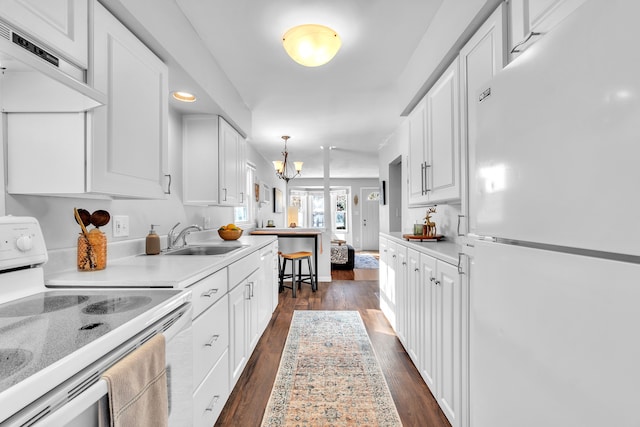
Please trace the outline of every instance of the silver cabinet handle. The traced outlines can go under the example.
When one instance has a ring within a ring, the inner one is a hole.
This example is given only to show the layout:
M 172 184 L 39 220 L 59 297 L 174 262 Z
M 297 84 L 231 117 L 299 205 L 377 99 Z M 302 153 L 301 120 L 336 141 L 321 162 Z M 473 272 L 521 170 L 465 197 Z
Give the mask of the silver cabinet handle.
M 205 297 L 209 298 L 211 297 L 218 292 L 218 289 L 216 288 L 212 288 L 201 294 L 201 297 Z
M 465 274 L 462 268 L 462 257 L 465 255 L 462 253 L 458 253 L 458 262 L 457 266 L 458 274 Z
M 425 170 L 425 162 L 422 162 L 421 165 L 421 195 L 424 195 L 425 193 L 425 175 L 426 177 Z
M 541 33 L 532 31 L 528 34 L 526 38 L 518 43 L 512 48 L 511 53 L 518 53 L 522 51 L 519 48 L 525 44 L 533 37 L 541 35 Z
M 213 335 L 210 340 L 206 343 L 205 342 L 205 346 L 209 347 L 213 346 L 214 343 L 219 339 L 219 335 L 215 334 L 217 335 Z
M 227 190 L 228 189 L 224 188 L 223 187 L 224 195 L 223 201 L 227 201 Z
M 249 293 L 247 297 L 245 297 L 245 299 L 250 300 L 252 298 L 251 285 L 251 284 L 249 283 L 245 284 L 245 289 L 247 289 L 248 287 Z
M 419 268 L 417 267 L 415 267 L 414 270 L 415 272 L 419 272 Z
M 206 408 L 205 411 L 213 411 L 213 410 L 217 403 L 220 398 L 220 396 L 219 395 L 215 395 Z
M 464 236 L 464 234 L 461 234 L 460 231 L 461 219 L 465 217 L 465 215 L 458 214 L 457 229 L 457 236 Z
M 424 178 L 424 194 L 427 194 L 430 190 L 428 186 L 428 173 L 427 168 L 430 168 L 431 166 L 432 165 L 428 165 L 425 161 Z

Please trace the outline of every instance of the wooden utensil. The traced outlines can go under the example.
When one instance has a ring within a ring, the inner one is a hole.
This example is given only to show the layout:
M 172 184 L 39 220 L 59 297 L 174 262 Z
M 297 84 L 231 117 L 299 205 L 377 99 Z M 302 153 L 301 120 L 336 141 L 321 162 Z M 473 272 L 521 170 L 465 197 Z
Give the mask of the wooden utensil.
M 91 224 L 92 224 L 96 227 L 100 227 L 105 225 L 109 223 L 110 219 L 110 213 L 105 210 L 96 210 L 91 214 L 90 219 Z
M 80 226 L 85 237 L 88 237 L 88 232 L 77 208 L 74 208 L 74 215 L 76 220 Z

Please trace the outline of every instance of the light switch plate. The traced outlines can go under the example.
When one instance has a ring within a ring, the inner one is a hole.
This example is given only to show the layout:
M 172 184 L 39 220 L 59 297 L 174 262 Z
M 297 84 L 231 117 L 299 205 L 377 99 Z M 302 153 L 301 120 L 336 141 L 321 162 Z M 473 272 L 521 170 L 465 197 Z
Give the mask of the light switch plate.
M 129 236 L 129 216 L 123 215 L 115 215 L 113 218 L 113 237 L 125 237 Z

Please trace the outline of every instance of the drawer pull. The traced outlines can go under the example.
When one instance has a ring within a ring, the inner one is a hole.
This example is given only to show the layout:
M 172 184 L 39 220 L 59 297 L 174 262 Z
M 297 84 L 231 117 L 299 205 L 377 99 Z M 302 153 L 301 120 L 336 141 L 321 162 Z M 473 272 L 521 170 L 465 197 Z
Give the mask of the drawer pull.
M 201 296 L 202 297 L 211 297 L 217 293 L 218 291 L 218 289 L 216 288 L 214 289 L 210 289 L 207 291 L 202 293 Z
M 219 395 L 215 395 L 206 408 L 206 411 L 213 411 L 213 410 L 217 403 L 220 397 Z
M 213 335 L 209 341 L 204 345 L 209 347 L 213 346 L 214 343 L 218 340 L 219 336 L 220 335 Z

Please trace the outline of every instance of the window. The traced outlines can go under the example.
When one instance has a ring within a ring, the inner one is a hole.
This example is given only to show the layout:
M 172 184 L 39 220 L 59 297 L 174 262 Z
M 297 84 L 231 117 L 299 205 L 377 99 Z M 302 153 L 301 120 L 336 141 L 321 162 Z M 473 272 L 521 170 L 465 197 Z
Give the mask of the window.
M 325 227 L 324 208 L 324 192 L 319 190 L 291 190 L 289 194 L 289 205 L 294 206 L 298 208 L 298 219 L 297 224 L 302 227 L 306 227 L 321 228 Z M 331 214 L 333 218 L 333 231 L 344 233 L 348 232 L 348 198 L 349 193 L 348 189 L 338 189 L 330 191 L 331 205 Z
M 253 222 L 255 218 L 255 210 L 256 208 L 255 197 L 251 197 L 254 193 L 255 171 L 255 167 L 251 164 L 247 163 L 246 168 L 246 187 L 244 191 L 243 205 L 234 207 L 234 223 L 239 224 L 249 224 Z

